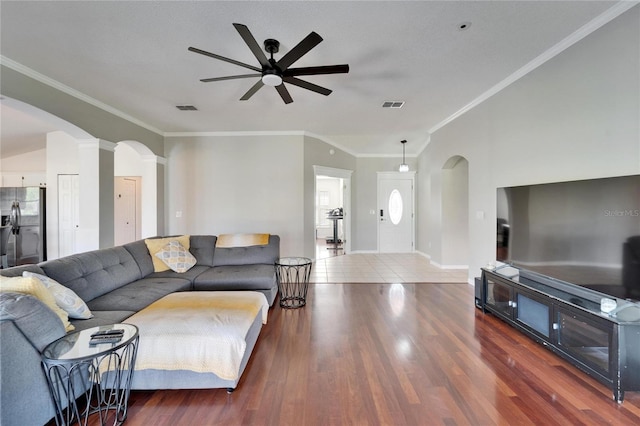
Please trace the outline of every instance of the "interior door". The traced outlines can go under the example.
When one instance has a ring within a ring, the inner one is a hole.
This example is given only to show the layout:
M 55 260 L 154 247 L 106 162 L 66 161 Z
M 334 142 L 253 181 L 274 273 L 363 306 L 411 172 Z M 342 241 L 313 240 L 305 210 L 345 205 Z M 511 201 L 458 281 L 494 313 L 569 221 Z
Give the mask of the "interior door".
M 135 179 L 123 177 L 116 177 L 115 187 L 114 216 L 115 220 L 114 231 L 115 229 L 114 241 L 115 245 L 122 245 L 136 240 L 137 230 L 137 184 Z
M 378 176 L 378 247 L 380 253 L 405 253 L 414 251 L 414 225 L 413 176 L 400 174 L 392 176 Z
M 58 237 L 59 243 L 59 250 L 58 257 L 64 257 L 76 253 L 76 246 L 77 234 L 79 227 L 79 175 L 58 175 L 58 201 L 59 233 Z

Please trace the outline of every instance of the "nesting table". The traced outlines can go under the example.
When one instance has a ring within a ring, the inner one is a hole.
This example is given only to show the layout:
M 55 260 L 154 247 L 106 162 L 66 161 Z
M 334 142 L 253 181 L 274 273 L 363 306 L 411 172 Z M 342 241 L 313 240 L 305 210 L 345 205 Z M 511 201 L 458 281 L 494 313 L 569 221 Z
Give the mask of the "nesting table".
M 302 257 L 284 257 L 278 259 L 275 264 L 276 274 L 280 295 L 280 306 L 284 308 L 299 308 L 306 305 L 306 299 L 312 263 L 311 259 Z
M 89 414 L 99 413 L 101 426 L 105 424 L 109 417 L 110 411 L 114 413 L 114 425 L 121 425 L 126 420 L 131 381 L 133 373 L 139 338 L 137 326 L 128 324 L 112 324 L 70 333 L 48 345 L 42 353 L 43 366 L 55 405 L 56 413 L 55 421 L 58 426 L 71 424 L 75 422 L 86 425 Z M 91 337 L 95 332 L 113 329 L 123 330 L 122 338 L 116 342 L 90 345 Z M 86 392 L 86 404 L 81 408 L 76 399 Z

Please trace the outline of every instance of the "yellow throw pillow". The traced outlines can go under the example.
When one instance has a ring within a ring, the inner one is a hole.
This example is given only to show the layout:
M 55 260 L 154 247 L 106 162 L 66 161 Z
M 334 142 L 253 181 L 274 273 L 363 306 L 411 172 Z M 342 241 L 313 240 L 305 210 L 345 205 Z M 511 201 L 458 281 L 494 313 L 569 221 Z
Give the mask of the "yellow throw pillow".
M 260 245 L 268 245 L 269 243 L 270 234 L 222 234 L 217 237 L 216 247 L 226 248 L 237 247 L 244 247 Z
M 74 291 L 67 287 L 62 285 L 50 277 L 43 275 L 26 271 L 23 271 L 23 277 L 33 277 L 38 279 L 44 285 L 54 298 L 56 304 L 68 314 L 69 318 L 80 319 L 88 319 L 93 317 L 93 315 L 86 304 Z
M 158 238 L 152 239 L 145 239 L 145 243 L 151 256 L 153 263 L 154 268 L 154 272 L 161 272 L 169 270 L 169 266 L 155 255 L 162 250 L 169 242 L 173 241 L 177 241 L 188 251 L 190 247 L 190 235 L 185 235 L 177 237 Z
M 68 319 L 68 314 L 57 305 L 54 297 L 44 285 L 41 281 L 34 277 L 2 277 L 0 280 L 0 291 L 5 292 L 18 292 L 34 296 L 41 301 L 53 311 L 61 320 L 67 332 L 75 329 L 74 325 L 71 325 Z

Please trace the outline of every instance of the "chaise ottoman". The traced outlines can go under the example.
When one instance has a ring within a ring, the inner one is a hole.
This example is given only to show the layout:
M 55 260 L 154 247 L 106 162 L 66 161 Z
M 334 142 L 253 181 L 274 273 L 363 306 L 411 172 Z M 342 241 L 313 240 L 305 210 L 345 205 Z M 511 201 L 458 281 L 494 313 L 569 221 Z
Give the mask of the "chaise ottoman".
M 162 298 L 130 317 L 124 322 L 138 326 L 140 339 L 131 389 L 171 389 L 226 388 L 229 393 L 235 389 L 250 357 L 263 324 L 266 324 L 269 305 L 263 293 L 251 291 L 175 292 Z

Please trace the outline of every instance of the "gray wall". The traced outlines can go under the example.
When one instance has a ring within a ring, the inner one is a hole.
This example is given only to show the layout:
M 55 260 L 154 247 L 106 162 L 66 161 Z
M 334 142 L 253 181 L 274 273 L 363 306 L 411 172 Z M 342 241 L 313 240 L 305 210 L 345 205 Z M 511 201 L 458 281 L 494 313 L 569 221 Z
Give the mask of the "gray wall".
M 385 171 L 397 171 L 400 164 L 402 162 L 400 158 L 359 157 L 356 161 L 356 167 L 353 199 L 355 220 L 352 224 L 353 230 L 352 237 L 354 241 L 352 248 L 353 251 L 371 252 L 377 252 L 378 215 L 375 213 L 378 211 L 377 192 L 377 173 Z M 406 162 L 409 166 L 411 170 L 416 170 L 416 163 L 414 158 L 407 158 Z M 372 209 L 375 214 L 370 214 Z
M 496 187 L 635 174 L 640 173 L 640 27 L 640 7 L 636 6 L 627 12 L 433 134 L 430 143 L 420 156 L 418 170 L 418 199 L 420 204 L 418 249 L 434 258 L 442 257 L 441 247 L 435 243 L 448 237 L 442 234 L 441 208 L 442 192 L 442 167 L 453 156 L 462 156 L 469 161 L 469 277 L 478 276 L 481 267 L 495 259 L 496 209 Z
M 264 136 L 238 135 L 234 136 L 215 136 L 169 137 L 166 142 L 165 155 L 167 161 L 166 170 L 166 221 L 168 234 L 271 233 L 281 236 L 281 254 L 286 255 L 301 255 L 304 251 L 303 213 L 304 209 L 303 136 Z
M 304 198 L 303 202 L 304 206 L 303 212 L 304 234 L 304 253 L 306 257 L 315 258 L 315 176 L 313 166 L 321 166 L 354 171 L 356 167 L 355 157 L 325 142 L 313 137 L 304 136 Z M 355 217 L 355 211 L 356 205 L 353 199 L 353 187 L 351 200 L 352 212 L 348 213 Z M 354 179 L 352 175 L 352 188 L 354 184 Z M 352 228 L 356 225 L 352 219 Z M 352 239 L 354 239 L 354 234 L 352 230 Z
M 164 148 L 164 140 L 163 136 L 121 118 L 81 100 L 31 78 L 5 66 L 0 66 L 0 85 L 3 95 L 21 101 L 50 113 L 79 127 L 96 138 L 116 143 L 123 140 L 134 140 L 143 143 L 157 155 L 162 155 Z
M 99 158 L 99 186 L 100 190 L 99 199 L 99 248 L 113 247 L 114 243 L 114 154 L 113 150 L 100 149 L 98 152 Z

